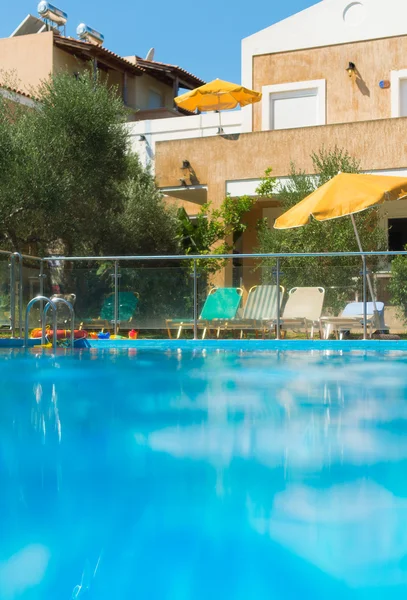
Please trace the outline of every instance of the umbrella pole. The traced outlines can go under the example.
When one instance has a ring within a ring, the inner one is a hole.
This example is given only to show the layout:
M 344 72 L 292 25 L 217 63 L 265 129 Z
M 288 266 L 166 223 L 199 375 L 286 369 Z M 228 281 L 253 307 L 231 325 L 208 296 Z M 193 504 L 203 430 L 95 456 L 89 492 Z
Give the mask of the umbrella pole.
M 366 278 L 370 294 L 372 299 L 375 317 L 376 324 L 379 324 L 378 313 L 376 303 L 375 296 L 371 279 L 369 274 L 366 272 Z M 353 214 L 350 215 L 355 235 L 360 252 L 363 252 L 363 250 Z M 365 325 L 367 316 L 366 312 L 366 303 L 364 306 L 364 321 Z M 363 258 L 365 262 L 365 257 L 363 257 Z
M 219 115 L 219 125 L 218 134 L 221 134 L 222 133 L 221 118 L 221 111 L 219 110 L 217 111 Z

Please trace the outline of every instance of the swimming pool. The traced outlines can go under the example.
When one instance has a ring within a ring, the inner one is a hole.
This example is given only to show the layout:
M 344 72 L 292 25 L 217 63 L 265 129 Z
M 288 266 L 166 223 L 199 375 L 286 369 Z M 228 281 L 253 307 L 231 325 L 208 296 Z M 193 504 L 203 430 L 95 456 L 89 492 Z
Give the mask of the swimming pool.
M 73 352 L 59 351 L 56 356 L 36 350 L 0 350 L 1 403 L 0 410 L 0 598 L 32 600 L 95 599 L 185 600 L 376 599 L 405 599 L 407 580 L 407 376 L 407 353 L 390 345 L 318 346 L 282 346 L 265 351 L 241 343 L 221 348 L 211 343 L 179 346 L 102 347 Z

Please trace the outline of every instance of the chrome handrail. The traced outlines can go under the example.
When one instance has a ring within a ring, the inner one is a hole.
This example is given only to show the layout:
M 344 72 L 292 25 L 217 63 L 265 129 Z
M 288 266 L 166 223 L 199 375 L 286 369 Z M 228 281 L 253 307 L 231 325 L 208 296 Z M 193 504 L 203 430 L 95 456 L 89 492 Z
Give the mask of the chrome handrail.
M 28 344 L 29 318 L 29 314 L 33 305 L 37 302 L 41 302 L 44 301 L 53 308 L 53 348 L 55 352 L 57 344 L 57 309 L 55 303 L 46 296 L 38 296 L 30 300 L 26 308 L 25 317 L 24 342 L 24 347 L 26 348 Z M 42 343 L 45 343 L 45 338 L 42 337 Z
M 359 252 L 336 252 L 292 253 L 273 253 L 225 254 L 171 255 L 135 255 L 113 256 L 57 256 L 45 257 L 41 260 L 45 262 L 62 261 L 97 261 L 101 262 L 108 261 L 126 261 L 131 260 L 135 261 L 178 260 L 196 260 L 219 259 L 227 259 L 232 260 L 237 258 L 241 259 L 274 258 L 290 258 L 321 257 L 362 257 L 407 255 L 407 251 L 367 251 Z
M 54 297 L 48 302 L 44 308 L 42 319 L 42 343 L 46 342 L 45 341 L 45 330 L 46 316 L 49 309 L 52 305 L 52 302 L 55 306 L 58 303 L 62 303 L 68 307 L 70 313 L 71 323 L 71 331 L 70 335 L 71 341 L 71 348 L 75 347 L 74 346 L 74 323 L 75 319 L 74 314 L 74 310 L 72 304 L 68 301 L 62 298 Z M 56 336 L 56 327 L 55 325 L 53 334 Z

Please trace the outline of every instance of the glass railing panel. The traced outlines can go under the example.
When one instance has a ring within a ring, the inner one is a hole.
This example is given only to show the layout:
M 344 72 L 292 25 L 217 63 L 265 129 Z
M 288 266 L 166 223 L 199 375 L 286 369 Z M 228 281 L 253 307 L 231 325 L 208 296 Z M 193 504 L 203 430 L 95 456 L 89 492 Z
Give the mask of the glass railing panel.
M 10 329 L 10 307 L 11 309 L 10 300 L 10 262 L 7 255 L 0 254 L 0 329 L 6 332 Z
M 59 261 L 55 260 L 48 264 L 45 273 L 44 293 L 48 296 L 59 295 L 73 304 L 75 315 L 75 327 L 85 329 L 90 332 L 110 331 L 113 327 L 114 313 L 114 263 L 110 262 L 101 263 L 91 262 L 86 266 L 82 263 Z M 69 314 L 67 308 L 59 306 L 58 311 L 58 321 L 60 325 L 69 324 Z
M 378 332 L 385 334 L 385 338 L 389 336 L 407 339 L 407 256 L 399 256 L 401 255 L 373 261 L 369 257 L 368 264 L 371 275 L 375 297 L 381 312 L 383 304 L 383 319 L 380 320 Z
M 193 266 L 191 261 L 172 261 L 167 265 L 154 264 L 154 260 L 141 266 L 121 264 L 119 282 L 119 331 L 121 335 L 128 336 L 130 332 L 137 332 L 137 337 L 193 337 L 194 299 L 194 289 Z M 204 272 L 198 272 L 197 285 L 197 315 L 199 316 L 205 301 L 207 282 L 207 278 Z

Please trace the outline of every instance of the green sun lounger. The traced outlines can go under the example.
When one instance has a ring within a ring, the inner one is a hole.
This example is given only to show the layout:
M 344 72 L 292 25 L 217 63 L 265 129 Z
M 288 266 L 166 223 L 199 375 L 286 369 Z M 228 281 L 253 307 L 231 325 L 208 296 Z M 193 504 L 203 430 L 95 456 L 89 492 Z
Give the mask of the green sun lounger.
M 226 323 L 235 318 L 241 302 L 242 290 L 239 288 L 228 288 L 213 288 L 209 293 L 206 299 L 197 323 L 199 328 L 203 329 L 202 340 L 206 337 L 206 332 L 210 329 L 216 329 L 219 337 L 220 329 L 224 327 Z M 183 329 L 192 329 L 194 326 L 194 319 L 167 319 L 166 322 L 168 334 L 171 339 L 171 328 L 177 328 L 177 340 L 180 336 Z
M 120 327 L 124 328 L 133 326 L 132 320 L 136 311 L 138 305 L 139 299 L 137 294 L 133 292 L 119 292 L 118 295 L 119 304 L 118 309 L 118 320 Z M 114 292 L 105 297 L 100 313 L 100 316 L 96 319 L 85 319 L 83 322 L 83 326 L 87 327 L 91 326 L 95 328 L 110 328 L 114 323 L 114 309 L 115 297 Z

